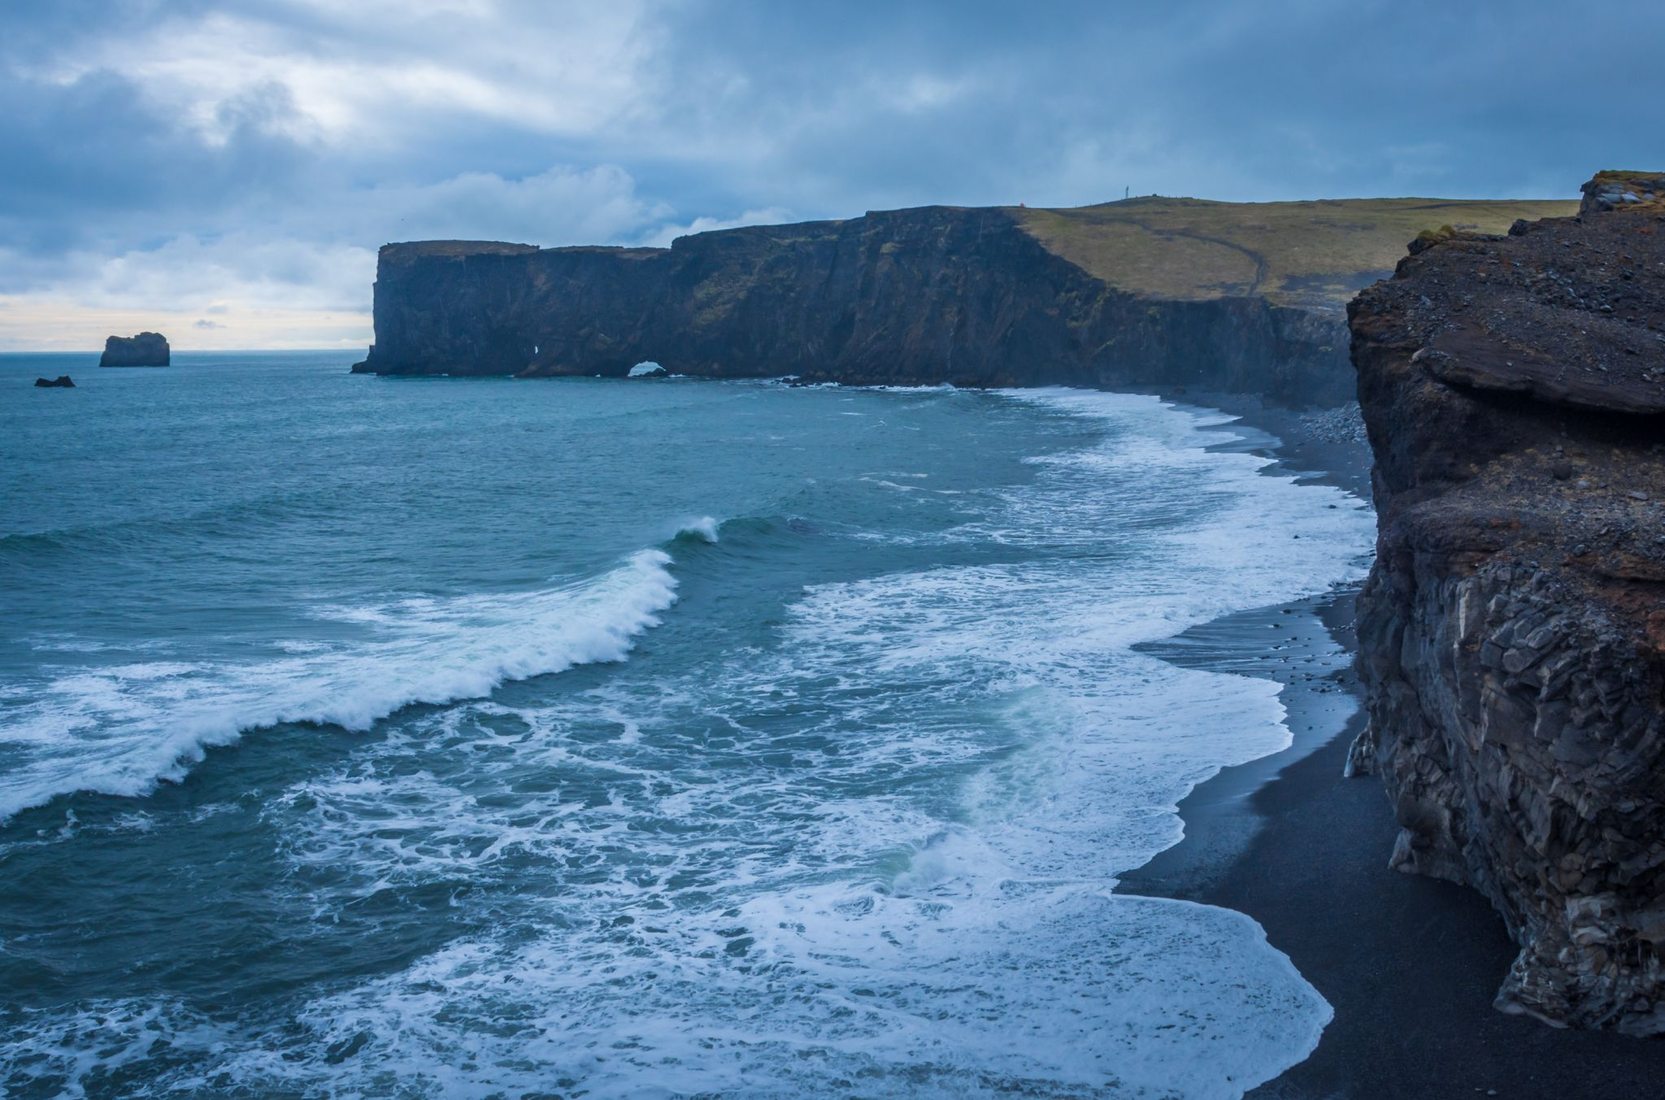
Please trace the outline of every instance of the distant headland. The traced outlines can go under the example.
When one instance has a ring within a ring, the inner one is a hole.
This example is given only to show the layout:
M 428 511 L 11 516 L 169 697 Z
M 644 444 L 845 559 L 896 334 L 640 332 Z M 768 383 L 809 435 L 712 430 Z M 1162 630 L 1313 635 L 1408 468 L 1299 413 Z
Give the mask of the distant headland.
M 380 253 L 374 303 L 375 345 L 355 371 L 384 374 L 625 376 L 639 362 L 658 362 L 670 373 L 718 377 L 782 376 L 862 384 L 1064 385 L 1249 392 L 1288 404 L 1339 405 L 1354 395 L 1343 306 L 1359 289 L 1390 274 L 1411 240 L 1424 231 L 1504 232 L 1514 220 L 1573 214 L 1575 201 L 1344 200 L 1245 204 L 1151 197 L 1072 209 L 921 207 L 844 220 L 714 231 L 679 238 L 668 248 L 573 247 L 548 249 L 506 243 L 439 241 L 386 245 Z

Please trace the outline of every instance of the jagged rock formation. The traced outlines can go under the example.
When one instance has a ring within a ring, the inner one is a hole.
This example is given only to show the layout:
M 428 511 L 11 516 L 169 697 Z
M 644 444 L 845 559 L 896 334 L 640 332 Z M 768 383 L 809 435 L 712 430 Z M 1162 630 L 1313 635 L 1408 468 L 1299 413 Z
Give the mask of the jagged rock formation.
M 63 375 L 52 379 L 38 376 L 33 386 L 37 388 L 76 388 L 70 376 Z
M 1521 949 L 1497 996 L 1497 1006 L 1558 1024 L 1665 1033 L 1665 380 L 1665 177 L 1601 175 L 1587 185 L 1580 216 L 1516 224 L 1506 238 L 1446 233 L 1401 262 L 1395 277 L 1362 293 L 1349 309 L 1359 395 L 1374 454 L 1379 555 L 1359 603 L 1360 668 L 1367 687 L 1371 727 L 1352 754 L 1352 769 L 1380 771 L 1403 829 L 1392 860 L 1400 868 L 1472 885 L 1492 900 Z
M 866 215 L 852 220 L 726 230 L 679 238 L 669 249 L 588 247 L 547 249 L 502 243 L 432 242 L 387 245 L 380 252 L 374 311 L 376 343 L 356 370 L 379 373 L 623 376 L 640 361 L 656 361 L 673 373 L 726 377 L 781 376 L 865 384 L 1074 385 L 1249 391 L 1291 404 L 1336 405 L 1352 397 L 1340 291 L 1384 273 L 1406 238 L 1394 227 L 1392 254 L 1359 228 L 1368 212 L 1337 204 L 1268 204 L 1268 208 L 1178 200 L 1139 200 L 1071 212 L 931 207 Z M 1333 250 L 1345 270 L 1324 297 L 1305 268 L 1296 271 L 1287 223 L 1294 217 L 1325 240 L 1349 240 L 1354 248 Z M 1393 199 L 1392 227 L 1479 207 L 1493 220 L 1505 209 L 1497 204 L 1426 203 L 1408 208 Z M 1278 272 L 1276 295 L 1265 278 L 1233 281 L 1234 263 Z M 1271 260 L 1223 236 L 1234 216 Z M 1281 237 L 1266 235 L 1270 206 L 1303 208 L 1278 214 Z M 1207 220 L 1208 233 L 1183 228 Z M 1333 222 L 1313 222 L 1316 207 Z
M 131 337 L 108 336 L 99 366 L 104 367 L 138 367 L 167 366 L 170 362 L 170 349 L 167 339 L 160 334 L 152 332 L 142 332 Z

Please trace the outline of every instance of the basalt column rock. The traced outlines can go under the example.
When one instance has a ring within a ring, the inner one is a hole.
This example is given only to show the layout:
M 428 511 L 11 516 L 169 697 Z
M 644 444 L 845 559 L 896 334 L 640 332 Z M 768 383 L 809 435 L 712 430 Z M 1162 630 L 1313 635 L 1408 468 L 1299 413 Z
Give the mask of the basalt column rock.
M 99 365 L 103 367 L 146 367 L 167 366 L 170 362 L 170 349 L 167 339 L 160 334 L 152 332 L 142 332 L 131 337 L 109 336 Z
M 1490 898 L 1521 950 L 1497 994 L 1497 1007 L 1564 1025 L 1665 1033 L 1665 202 L 1665 188 L 1625 172 L 1596 177 L 1578 217 L 1518 223 L 1506 238 L 1450 234 L 1401 261 L 1396 276 L 1361 293 L 1349 311 L 1360 399 L 1374 454 L 1379 554 L 1359 603 L 1360 664 L 1368 695 L 1370 730 L 1355 752 L 1354 770 L 1380 773 L 1403 829 L 1391 861 L 1402 869 L 1468 884 Z
M 669 249 L 594 247 L 540 249 L 529 245 L 446 241 L 386 245 L 380 252 L 374 302 L 375 345 L 354 371 L 385 374 L 626 375 L 638 362 L 657 361 L 670 373 L 711 377 L 797 376 L 805 380 L 865 384 L 1013 386 L 1046 384 L 1247 391 L 1295 405 L 1341 404 L 1352 396 L 1341 314 L 1281 306 L 1256 295 L 1162 302 L 1114 288 L 1043 246 L 1004 210 L 927 207 L 836 221 L 725 230 L 678 238 Z

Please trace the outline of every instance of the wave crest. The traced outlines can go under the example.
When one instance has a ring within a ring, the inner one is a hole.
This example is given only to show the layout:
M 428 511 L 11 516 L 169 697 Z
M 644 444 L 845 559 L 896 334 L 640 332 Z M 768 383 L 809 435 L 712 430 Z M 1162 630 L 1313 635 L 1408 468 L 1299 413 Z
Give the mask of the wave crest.
M 655 626 L 676 598 L 669 554 L 648 548 L 602 576 L 537 592 L 469 596 L 405 602 L 390 608 L 347 609 L 360 621 L 374 624 L 375 640 L 346 647 L 332 647 L 258 663 L 202 664 L 163 662 L 82 670 L 52 681 L 0 743 L 4 777 L 0 782 L 0 821 L 61 795 L 84 791 L 127 796 L 147 795 L 161 781 L 181 778 L 209 747 L 234 743 L 245 731 L 290 722 L 328 724 L 361 731 L 405 706 L 482 697 L 506 681 L 556 673 L 579 665 L 624 660 L 641 632 Z
M 702 516 L 697 518 L 685 520 L 680 524 L 673 537 L 674 541 L 693 539 L 710 544 L 719 543 L 720 522 L 711 516 Z

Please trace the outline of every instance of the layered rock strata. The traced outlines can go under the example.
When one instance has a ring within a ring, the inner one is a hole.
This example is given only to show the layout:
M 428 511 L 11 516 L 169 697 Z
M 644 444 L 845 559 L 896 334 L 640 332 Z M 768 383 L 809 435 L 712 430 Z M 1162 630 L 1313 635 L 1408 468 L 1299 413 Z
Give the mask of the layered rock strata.
M 1349 309 L 1360 402 L 1375 456 L 1374 487 L 1379 516 L 1378 556 L 1359 602 L 1360 669 L 1367 688 L 1370 727 L 1351 757 L 1354 769 L 1380 772 L 1403 829 L 1391 860 L 1402 869 L 1470 885 L 1491 899 L 1521 950 L 1497 994 L 1497 1006 L 1554 1023 L 1649 1034 L 1665 1030 L 1665 342 L 1665 177 L 1626 173 L 1600 175 L 1587 186 L 1580 216 L 1516 224 L 1507 237 L 1446 234 L 1402 260 L 1394 277 L 1363 292 Z
M 641 361 L 657 362 L 672 373 L 719 377 L 798 376 L 806 380 L 864 384 L 1075 385 L 1252 391 L 1291 404 L 1340 404 L 1351 395 L 1344 319 L 1339 312 L 1285 307 L 1258 296 L 1161 301 L 1119 290 L 1045 248 L 1005 210 L 928 207 L 837 221 L 726 230 L 680 238 L 669 248 L 554 248 L 483 242 L 429 242 L 387 245 L 380 252 L 374 306 L 375 344 L 357 371 L 395 374 L 624 376 Z
M 169 343 L 162 334 L 151 332 L 142 332 L 130 337 L 108 336 L 100 361 L 100 367 L 148 367 L 169 365 L 171 353 Z

